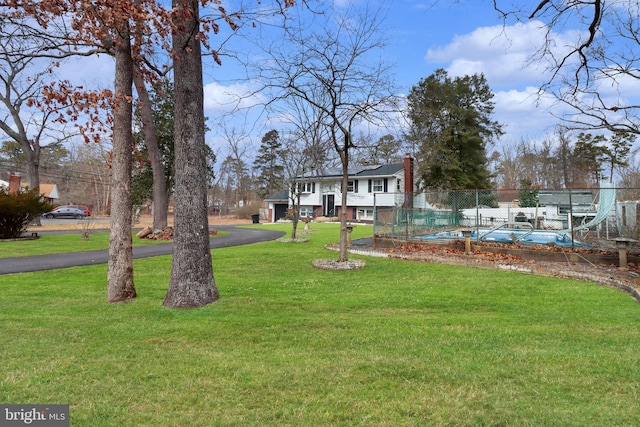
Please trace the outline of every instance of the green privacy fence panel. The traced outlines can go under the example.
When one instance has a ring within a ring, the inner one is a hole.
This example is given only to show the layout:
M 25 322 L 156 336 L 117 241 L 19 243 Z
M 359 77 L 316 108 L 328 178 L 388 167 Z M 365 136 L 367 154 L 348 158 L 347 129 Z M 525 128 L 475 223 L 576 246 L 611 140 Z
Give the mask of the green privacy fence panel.
M 417 209 L 407 209 L 395 207 L 376 208 L 374 227 L 375 234 L 379 235 L 398 236 L 415 235 L 422 232 L 426 232 L 430 230 L 445 229 L 458 226 L 460 222 L 459 217 L 455 212 L 443 210 Z

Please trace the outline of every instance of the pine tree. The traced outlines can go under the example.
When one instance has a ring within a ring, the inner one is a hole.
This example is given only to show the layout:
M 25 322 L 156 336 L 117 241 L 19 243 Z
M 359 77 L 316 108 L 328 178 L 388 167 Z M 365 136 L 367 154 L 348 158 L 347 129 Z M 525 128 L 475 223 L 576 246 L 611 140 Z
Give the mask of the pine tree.
M 282 144 L 277 130 L 271 130 L 264 135 L 262 139 L 258 154 L 254 161 L 254 166 L 259 172 L 258 180 L 259 180 L 257 193 L 260 199 L 285 189 L 284 180 L 284 167 L 282 164 Z
M 494 108 L 493 95 L 483 75 L 478 75 L 450 78 L 445 70 L 439 69 L 433 74 L 420 82 L 412 88 L 408 98 L 408 116 L 411 122 L 411 128 L 405 137 L 417 148 L 418 172 L 425 187 L 444 189 L 481 189 L 488 188 L 490 184 L 486 146 L 488 142 L 502 134 L 501 126 L 498 122 L 490 120 Z

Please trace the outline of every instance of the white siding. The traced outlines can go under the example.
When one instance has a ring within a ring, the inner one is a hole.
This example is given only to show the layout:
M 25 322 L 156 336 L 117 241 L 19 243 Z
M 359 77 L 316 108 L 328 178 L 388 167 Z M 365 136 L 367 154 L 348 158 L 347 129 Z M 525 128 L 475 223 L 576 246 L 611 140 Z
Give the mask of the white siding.
M 377 207 L 388 206 L 394 206 L 399 203 L 397 203 L 398 196 L 401 205 L 403 198 L 403 194 L 391 193 L 375 193 L 375 204 Z M 371 205 L 373 207 L 373 201 Z
M 404 172 L 400 171 L 392 176 L 374 176 L 355 179 L 351 178 L 349 181 L 357 181 L 357 192 L 351 191 L 347 193 L 347 204 L 348 206 L 366 210 L 368 208 L 387 206 L 398 206 L 404 204 L 404 194 L 397 192 L 398 182 L 404 178 Z M 341 200 L 341 183 L 342 181 L 340 177 L 332 178 L 317 178 L 315 186 L 315 193 L 302 193 L 300 202 L 301 206 L 322 206 L 324 195 L 334 195 L 335 206 L 338 207 L 342 205 Z M 375 180 L 383 181 L 378 183 L 378 189 L 385 189 L 388 191 L 373 191 L 376 189 Z M 386 186 L 383 184 L 386 179 Z M 368 184 L 371 180 L 371 186 Z M 355 183 L 353 187 L 355 191 Z
M 316 192 L 314 193 L 303 193 L 301 194 L 300 203 L 302 205 L 310 205 L 314 206 L 316 205 L 320 205 L 322 200 L 322 195 L 318 190 L 316 185 Z

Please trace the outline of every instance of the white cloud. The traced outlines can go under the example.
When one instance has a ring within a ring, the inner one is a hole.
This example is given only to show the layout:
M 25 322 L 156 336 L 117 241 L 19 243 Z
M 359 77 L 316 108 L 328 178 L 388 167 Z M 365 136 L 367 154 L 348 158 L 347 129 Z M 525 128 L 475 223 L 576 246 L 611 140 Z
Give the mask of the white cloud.
M 508 26 L 499 25 L 480 27 L 468 34 L 455 36 L 449 44 L 435 49 L 429 49 L 425 58 L 430 63 L 449 63 L 447 68 L 450 74 L 455 76 L 468 75 L 483 73 L 492 87 L 518 87 L 523 88 L 527 85 L 539 83 L 544 79 L 546 67 L 544 63 L 531 61 L 537 50 L 543 46 L 545 42 L 546 30 L 541 22 L 536 21 Z M 577 36 L 577 32 L 569 31 L 563 34 L 554 33 L 550 35 L 554 42 L 552 48 L 559 56 Z
M 255 91 L 251 84 L 238 83 L 225 86 L 212 81 L 204 86 L 204 105 L 205 115 L 210 114 L 219 114 L 232 113 L 239 110 L 244 110 L 265 104 L 265 99 L 263 95 Z
M 542 133 L 549 133 L 558 123 L 558 119 L 550 112 L 558 108 L 551 96 L 538 96 L 538 88 L 530 86 L 522 90 L 496 91 L 494 98 L 495 103 L 494 118 L 505 126 L 504 130 L 506 135 L 502 138 L 505 142 L 518 141 L 523 138 L 527 139 L 538 136 Z
M 94 55 L 86 57 L 73 57 L 61 63 L 60 67 L 55 70 L 55 73 L 63 78 L 68 80 L 77 85 L 82 85 L 88 88 L 113 88 L 115 73 L 115 65 L 113 57 L 106 55 Z
M 538 87 L 548 79 L 547 64 L 542 61 L 533 61 L 538 50 L 545 46 L 545 40 L 552 40 L 551 44 L 546 45 L 558 56 L 563 55 L 578 37 L 579 33 L 575 31 L 547 34 L 547 30 L 539 20 L 526 23 L 519 23 L 511 26 L 499 25 L 480 27 L 467 34 L 454 36 L 450 43 L 427 51 L 425 58 L 427 62 L 444 64 L 450 76 L 459 76 L 483 73 L 495 94 L 494 99 L 495 105 L 494 118 L 504 125 L 505 135 L 502 139 L 506 142 L 532 138 L 551 131 L 560 121 L 557 117 L 564 112 L 552 96 L 538 96 Z

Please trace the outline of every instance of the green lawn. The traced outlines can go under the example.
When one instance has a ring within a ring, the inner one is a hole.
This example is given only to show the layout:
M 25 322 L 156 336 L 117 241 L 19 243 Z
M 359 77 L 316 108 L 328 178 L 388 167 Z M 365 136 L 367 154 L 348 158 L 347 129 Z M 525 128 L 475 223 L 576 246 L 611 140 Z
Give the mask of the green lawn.
M 640 419 L 640 305 L 623 292 L 586 282 L 369 257 L 364 270 L 335 272 L 313 269 L 312 259 L 336 257 L 323 246 L 337 240 L 337 225 L 313 224 L 309 243 L 272 242 L 213 250 L 214 271 L 221 299 L 208 307 L 192 310 L 165 309 L 161 304 L 168 284 L 170 257 L 135 260 L 137 300 L 124 304 L 106 304 L 106 265 L 45 272 L 0 276 L 0 321 L 3 344 L 0 349 L 0 403 L 70 403 L 72 426 L 353 426 L 498 425 L 531 426 L 636 426 Z M 371 233 L 371 227 L 357 226 L 353 238 Z M 290 225 L 260 225 L 287 230 Z
M 40 237 L 34 240 L 12 241 L 0 241 L 0 258 L 41 255 L 69 252 L 75 252 L 107 249 L 109 244 L 109 233 L 105 232 L 92 232 L 88 238 L 82 238 L 80 231 L 61 234 L 40 233 Z M 133 245 L 138 246 L 156 244 L 169 243 L 167 241 L 146 239 L 139 239 L 135 237 L 135 233 L 133 233 Z M 218 235 L 223 236 L 229 232 L 219 231 Z

